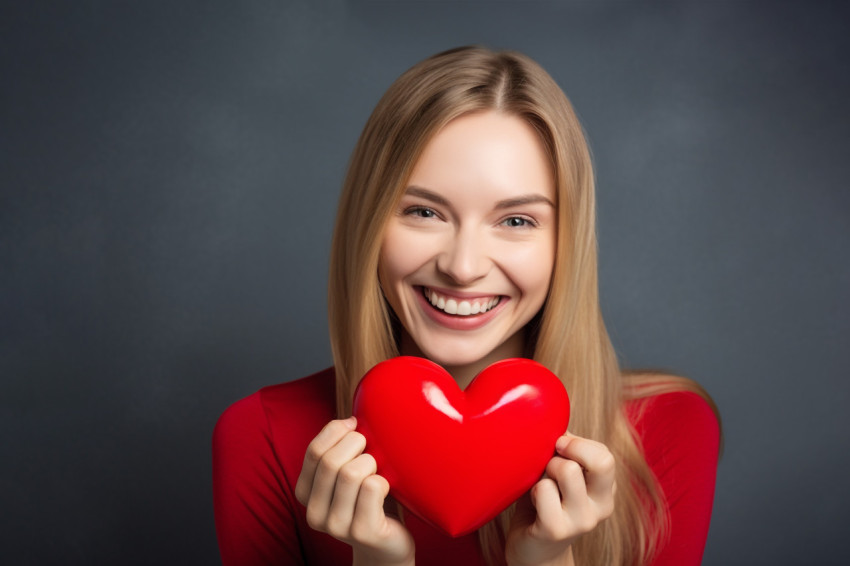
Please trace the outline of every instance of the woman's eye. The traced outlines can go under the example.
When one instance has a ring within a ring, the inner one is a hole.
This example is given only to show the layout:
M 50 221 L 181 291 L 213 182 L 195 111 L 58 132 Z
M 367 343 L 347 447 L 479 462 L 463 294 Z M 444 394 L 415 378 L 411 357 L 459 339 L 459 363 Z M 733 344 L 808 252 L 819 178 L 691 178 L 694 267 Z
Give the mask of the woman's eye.
M 404 211 L 405 215 L 409 215 L 421 218 L 433 218 L 437 216 L 435 210 L 425 207 L 411 207 Z
M 508 227 L 513 228 L 519 228 L 532 227 L 536 225 L 531 219 L 523 217 L 516 216 L 512 216 L 503 220 L 502 224 Z

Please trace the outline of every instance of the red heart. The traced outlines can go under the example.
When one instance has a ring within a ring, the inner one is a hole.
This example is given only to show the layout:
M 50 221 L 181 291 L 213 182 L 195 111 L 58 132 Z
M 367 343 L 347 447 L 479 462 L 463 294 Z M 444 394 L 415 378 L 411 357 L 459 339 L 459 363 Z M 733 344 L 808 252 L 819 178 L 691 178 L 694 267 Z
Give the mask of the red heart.
M 353 411 L 358 420 L 357 428 L 367 439 L 366 451 L 377 460 L 378 473 L 389 481 L 392 495 L 409 510 L 452 536 L 461 536 L 477 529 L 500 513 L 539 480 L 553 454 L 556 439 L 566 431 L 570 412 L 568 396 L 560 380 L 541 364 L 525 359 L 508 359 L 496 363 L 483 370 L 463 392 L 452 378 L 440 365 L 419 357 L 397 357 L 378 364 L 365 375 L 355 391 Z

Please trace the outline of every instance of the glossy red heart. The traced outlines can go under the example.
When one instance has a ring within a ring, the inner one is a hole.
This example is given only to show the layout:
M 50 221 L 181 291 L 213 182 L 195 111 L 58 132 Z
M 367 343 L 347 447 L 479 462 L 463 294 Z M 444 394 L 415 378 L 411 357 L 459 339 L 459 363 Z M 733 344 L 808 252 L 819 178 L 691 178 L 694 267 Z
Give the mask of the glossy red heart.
M 570 412 L 568 396 L 560 380 L 541 364 L 525 359 L 508 359 L 496 363 L 483 370 L 463 392 L 441 366 L 419 357 L 397 357 L 378 364 L 365 375 L 355 391 L 353 411 L 358 420 L 357 428 L 367 439 L 366 449 L 377 461 L 378 473 L 389 481 L 392 495 L 409 510 L 452 536 L 460 536 L 476 530 L 501 512 L 539 480 L 553 454 L 556 439 L 566 431 Z

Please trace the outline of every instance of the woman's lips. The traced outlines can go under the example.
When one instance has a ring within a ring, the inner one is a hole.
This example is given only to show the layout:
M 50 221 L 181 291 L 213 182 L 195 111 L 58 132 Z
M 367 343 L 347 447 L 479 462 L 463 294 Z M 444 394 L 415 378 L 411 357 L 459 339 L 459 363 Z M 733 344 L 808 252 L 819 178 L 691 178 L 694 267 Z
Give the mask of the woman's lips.
M 455 330 L 474 330 L 487 324 L 503 307 L 509 301 L 508 297 L 501 295 L 484 295 L 465 297 L 454 295 L 448 295 L 439 291 L 418 285 L 416 295 L 424 314 L 434 322 L 444 327 Z M 470 314 L 451 314 L 442 309 L 452 310 L 463 312 L 469 309 Z M 443 300 L 443 309 L 431 304 L 435 294 L 438 305 Z M 471 313 L 477 305 L 479 311 L 483 308 L 485 312 Z M 425 298 L 427 292 L 429 297 Z
M 422 293 L 432 306 L 451 315 L 467 316 L 485 313 L 494 307 L 499 303 L 501 296 L 497 295 L 460 296 L 450 294 L 427 287 L 422 286 Z

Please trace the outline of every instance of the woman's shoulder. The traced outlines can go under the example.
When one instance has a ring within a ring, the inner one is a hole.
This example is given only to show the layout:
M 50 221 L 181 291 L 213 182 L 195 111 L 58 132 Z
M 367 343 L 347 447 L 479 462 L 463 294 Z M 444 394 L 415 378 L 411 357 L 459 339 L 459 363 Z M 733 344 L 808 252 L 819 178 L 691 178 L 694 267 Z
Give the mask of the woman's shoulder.
M 262 410 L 280 405 L 287 407 L 292 405 L 299 406 L 305 403 L 312 404 L 324 404 L 328 402 L 333 403 L 335 387 L 334 378 L 334 368 L 330 367 L 305 377 L 282 383 L 266 386 L 248 396 L 233 403 L 225 410 L 222 416 L 228 416 L 234 413 L 238 415 L 252 414 Z
M 296 407 L 322 408 L 335 403 L 335 375 L 334 368 L 330 367 L 305 377 L 291 381 L 268 386 L 261 389 L 256 393 L 264 407 L 268 410 L 274 410 L 280 407 L 288 411 Z
M 693 448 L 699 446 L 709 454 L 713 453 L 717 457 L 721 442 L 721 422 L 718 408 L 708 393 L 696 382 L 688 378 L 656 371 L 628 372 L 623 374 L 624 411 L 647 451 L 678 446 Z
M 283 563 L 303 563 L 301 542 L 298 537 L 307 527 L 303 520 L 303 508 L 299 507 L 294 493 L 307 445 L 316 434 L 332 417 L 334 410 L 334 371 L 327 369 L 304 378 L 263 388 L 248 396 L 231 404 L 218 419 L 212 438 L 212 469 L 215 516 L 220 548 L 225 564 L 266 564 L 269 556 L 275 556 Z
M 278 436 L 282 431 L 287 437 L 302 432 L 306 435 L 318 430 L 334 417 L 335 393 L 334 372 L 332 367 L 303 378 L 265 387 L 254 393 L 231 404 L 218 419 L 214 433 L 215 438 L 235 436 L 244 439 L 248 435 Z

